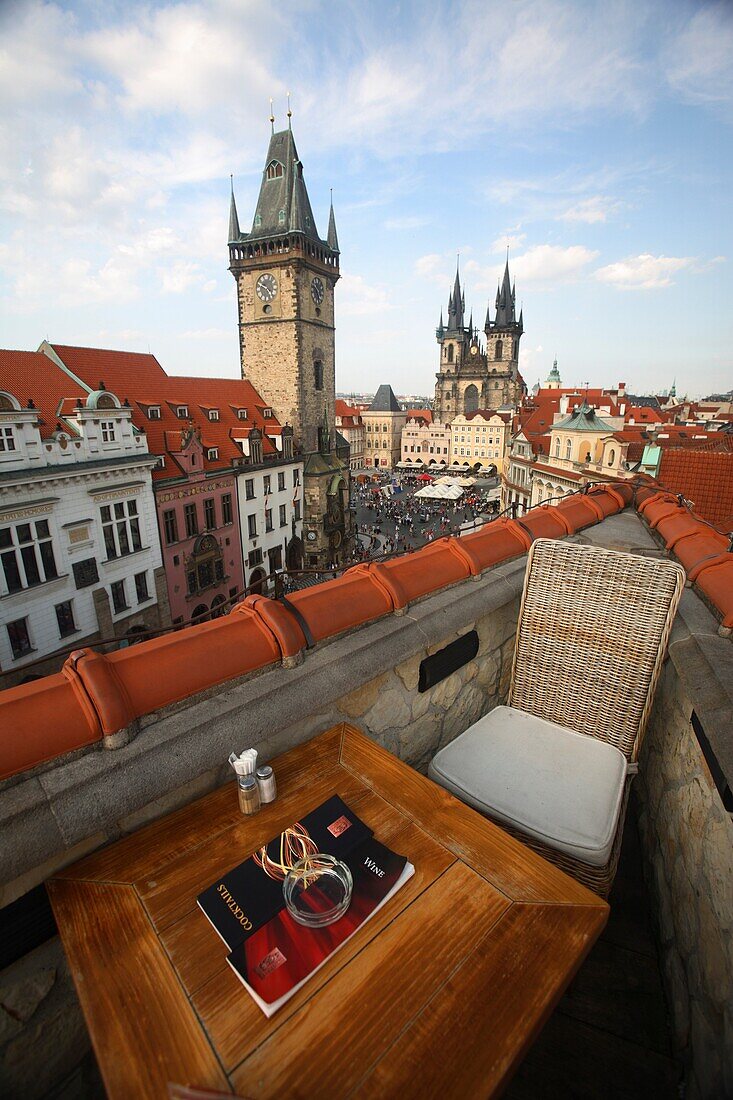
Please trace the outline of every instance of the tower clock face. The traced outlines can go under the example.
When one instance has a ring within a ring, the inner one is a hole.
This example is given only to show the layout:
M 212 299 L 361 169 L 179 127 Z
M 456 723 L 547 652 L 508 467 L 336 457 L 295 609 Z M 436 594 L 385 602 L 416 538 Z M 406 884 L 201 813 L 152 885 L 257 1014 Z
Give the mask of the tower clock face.
M 321 305 L 324 298 L 324 285 L 322 281 L 319 277 L 313 277 L 311 284 L 311 295 L 313 300 L 316 305 Z
M 276 296 L 278 287 L 275 277 L 269 273 L 261 275 L 258 279 L 256 285 L 256 292 L 259 298 L 264 302 L 271 302 Z

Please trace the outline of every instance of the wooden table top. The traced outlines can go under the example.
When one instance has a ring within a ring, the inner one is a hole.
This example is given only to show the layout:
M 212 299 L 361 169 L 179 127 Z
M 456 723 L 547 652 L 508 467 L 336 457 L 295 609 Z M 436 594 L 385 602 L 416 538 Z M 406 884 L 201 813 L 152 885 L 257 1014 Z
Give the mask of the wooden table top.
M 240 814 L 233 782 L 62 871 L 47 887 L 108 1095 L 112 1098 L 164 1098 L 168 1082 L 235 1093 L 245 1098 L 281 1097 L 492 1096 L 503 1088 L 607 921 L 606 903 L 349 725 L 343 723 L 274 761 L 279 799 L 250 818 Z M 222 873 L 336 792 L 386 844 L 413 862 L 416 875 L 269 1020 L 264 1016 L 226 963 L 226 948 L 196 905 L 196 896 Z

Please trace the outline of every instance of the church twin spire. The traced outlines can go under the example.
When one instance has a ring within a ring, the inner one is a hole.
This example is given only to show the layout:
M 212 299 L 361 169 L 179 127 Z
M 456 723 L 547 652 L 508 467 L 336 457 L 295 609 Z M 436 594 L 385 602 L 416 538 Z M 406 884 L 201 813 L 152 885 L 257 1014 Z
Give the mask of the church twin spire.
M 516 316 L 516 297 L 515 284 L 511 283 L 507 258 L 502 282 L 498 285 L 495 303 L 495 316 L 492 323 L 490 301 L 487 307 L 484 328 L 486 334 L 495 329 L 513 328 L 523 333 L 523 311 L 520 310 L 519 320 Z M 446 326 L 441 312 L 439 325 L 435 333 L 440 341 L 446 333 L 453 332 L 467 333 L 473 337 L 474 331 L 472 313 L 467 328 L 465 326 L 465 292 L 461 287 L 459 271 L 457 267 L 454 285 L 448 299 L 448 320 Z

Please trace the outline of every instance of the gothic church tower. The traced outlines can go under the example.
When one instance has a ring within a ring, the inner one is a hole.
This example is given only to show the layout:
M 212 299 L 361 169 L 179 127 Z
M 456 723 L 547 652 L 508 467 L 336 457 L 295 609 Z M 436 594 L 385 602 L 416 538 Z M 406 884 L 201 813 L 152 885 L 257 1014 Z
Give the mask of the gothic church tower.
M 448 423 L 460 414 L 470 414 L 478 409 L 497 408 L 518 403 L 521 397 L 523 385 L 518 372 L 519 343 L 523 330 L 522 312 L 517 322 L 515 315 L 515 292 L 510 283 L 507 261 L 502 285 L 497 291 L 494 322 L 487 307 L 485 329 L 487 346 L 484 352 L 472 315 L 465 324 L 465 296 L 458 273 L 448 303 L 448 321 L 445 325 L 442 312 L 435 336 L 440 346 L 440 364 L 436 378 L 434 415 L 437 422 Z

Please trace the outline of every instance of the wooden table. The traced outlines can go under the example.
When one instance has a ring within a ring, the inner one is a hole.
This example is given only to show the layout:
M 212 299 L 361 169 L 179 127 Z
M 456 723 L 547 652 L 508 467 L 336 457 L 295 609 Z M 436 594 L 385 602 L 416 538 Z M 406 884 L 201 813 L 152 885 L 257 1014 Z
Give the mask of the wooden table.
M 605 924 L 609 907 L 601 900 L 350 726 L 341 724 L 275 761 L 279 799 L 249 819 L 239 813 L 232 783 L 61 872 L 47 886 L 108 1095 L 114 1098 L 165 1098 L 167 1081 L 231 1092 L 247 1097 L 474 1097 L 494 1095 L 506 1083 Z M 335 792 L 339 794 L 384 842 L 414 863 L 416 875 L 270 1020 L 261 1013 L 225 962 L 226 949 L 196 905 L 196 896 L 222 873 Z

